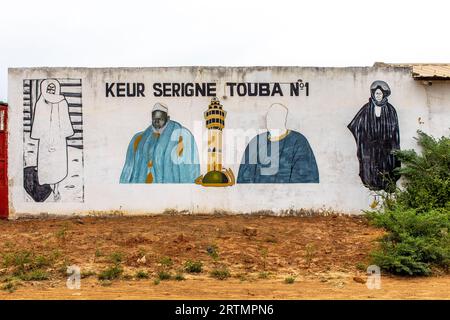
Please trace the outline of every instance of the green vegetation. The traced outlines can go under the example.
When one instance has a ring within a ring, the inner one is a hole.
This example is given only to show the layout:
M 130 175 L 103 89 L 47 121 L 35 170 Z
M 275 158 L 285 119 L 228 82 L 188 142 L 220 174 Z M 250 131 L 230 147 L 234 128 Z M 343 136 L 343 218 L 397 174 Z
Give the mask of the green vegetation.
M 3 285 L 1 286 L 1 290 L 6 291 L 10 293 L 12 293 L 17 290 L 17 283 L 14 281 L 8 281 Z
M 166 271 L 159 271 L 157 274 L 157 279 L 162 280 L 160 281 L 166 280 L 170 280 L 172 277 L 171 273 Z
M 65 222 L 61 228 L 55 233 L 56 238 L 62 241 L 65 241 L 67 236 L 67 232 L 69 228 L 69 226 L 67 222 Z
M 184 270 L 189 273 L 201 273 L 203 268 L 203 264 L 201 261 L 197 261 L 187 260 L 184 265 Z
M 295 281 L 295 277 L 291 276 L 289 276 L 285 278 L 284 282 L 287 284 L 293 284 Z
M 206 250 L 208 255 L 215 261 L 218 261 L 219 259 L 219 251 L 217 246 L 215 245 L 209 245 Z
M 419 131 L 417 141 L 422 150 L 420 155 L 413 150 L 397 151 L 396 154 L 402 163 L 402 168 L 397 171 L 405 178 L 402 190 L 397 190 L 392 194 L 382 194 L 383 204 L 381 209 L 365 213 L 373 225 L 387 229 L 387 233 L 380 241 L 380 248 L 372 253 L 372 263 L 389 272 L 406 275 L 430 275 L 434 267 L 448 271 L 450 264 L 450 138 L 444 137 L 438 140 Z
M 123 253 L 119 252 L 113 252 L 109 257 L 110 262 L 114 264 L 120 264 L 123 260 Z
M 149 278 L 149 274 L 146 271 L 142 270 L 138 270 L 135 275 L 136 278 L 139 279 L 147 279 Z
M 172 266 L 173 264 L 173 262 L 171 258 L 166 256 L 165 256 L 161 258 L 159 262 L 160 262 L 160 263 L 163 267 L 167 267 L 167 268 Z
M 182 281 L 186 280 L 186 279 L 182 273 L 177 273 L 174 278 L 176 281 Z
M 358 262 L 356 265 L 356 268 L 361 271 L 365 272 L 367 269 L 368 265 L 366 265 L 366 264 L 362 262 Z
M 98 275 L 98 279 L 101 280 L 112 280 L 117 279 L 122 275 L 123 271 L 122 267 L 119 265 L 113 265 L 104 270 Z
M 214 278 L 221 280 L 224 280 L 230 277 L 231 275 L 229 271 L 226 267 L 221 267 L 223 268 L 213 269 L 210 273 L 210 275 Z
M 123 253 L 119 252 L 114 252 L 109 256 L 109 260 L 113 264 L 101 272 L 99 273 L 98 278 L 100 280 L 109 280 L 109 281 L 117 279 L 121 277 L 124 271 L 121 265 L 121 264 L 123 260 Z
M 3 261 L 2 264 L 5 268 L 11 269 L 12 275 L 17 278 L 24 281 L 37 281 L 49 279 L 48 269 L 54 266 L 56 260 L 59 255 L 59 252 L 55 251 L 48 256 L 38 255 L 30 251 L 19 251 L 2 254 Z

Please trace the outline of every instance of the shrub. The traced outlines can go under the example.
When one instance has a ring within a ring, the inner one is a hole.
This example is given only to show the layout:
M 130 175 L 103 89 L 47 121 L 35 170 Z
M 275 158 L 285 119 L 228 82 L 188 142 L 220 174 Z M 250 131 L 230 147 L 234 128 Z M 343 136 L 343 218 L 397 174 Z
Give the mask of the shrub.
M 118 278 L 122 275 L 123 271 L 123 270 L 119 265 L 115 264 L 115 265 L 109 267 L 101 272 L 98 277 L 100 281 L 101 280 L 113 280 Z
M 160 264 L 164 267 L 171 267 L 173 264 L 173 262 L 171 258 L 166 256 L 164 257 L 162 257 L 159 262 L 160 262 Z
M 372 262 L 387 271 L 398 274 L 419 275 L 426 275 L 431 273 L 431 265 L 447 268 L 450 262 L 450 238 L 448 232 L 450 229 L 450 213 L 444 209 L 435 209 L 419 214 L 417 209 L 406 209 L 399 207 L 384 212 L 372 215 L 372 222 L 379 227 L 383 227 L 389 231 L 381 240 L 381 247 L 372 253 Z
M 186 279 L 183 274 L 179 273 L 175 275 L 174 279 L 177 281 L 182 281 L 186 280 Z
M 6 292 L 12 293 L 17 290 L 17 286 L 14 282 L 8 281 L 7 283 L 1 286 L 1 290 L 8 291 Z
M 211 271 L 210 275 L 214 278 L 221 280 L 224 280 L 230 277 L 231 275 L 227 268 L 221 268 L 219 269 L 215 269 Z
M 289 276 L 285 278 L 284 282 L 287 284 L 293 284 L 295 281 L 295 277 L 291 276 Z
M 200 273 L 202 272 L 203 264 L 201 261 L 195 261 L 187 260 L 184 265 L 184 268 L 186 272 L 191 273 Z
M 208 255 L 215 261 L 219 260 L 219 254 L 218 247 L 215 245 L 209 245 L 206 250 Z
M 24 281 L 39 281 L 48 280 L 49 278 L 49 274 L 45 271 L 40 269 L 37 269 L 24 273 L 18 275 L 18 278 Z
M 396 194 L 396 203 L 407 208 L 415 208 L 419 212 L 423 212 L 437 208 L 445 208 L 450 211 L 450 137 L 443 137 L 438 140 L 418 130 L 418 136 L 417 141 L 422 150 L 421 156 L 413 150 L 399 151 L 395 153 L 403 165 L 398 171 L 406 180 L 404 184 L 405 190 Z
M 417 154 L 414 150 L 400 151 L 395 152 L 402 163 L 402 168 L 398 170 L 405 179 L 402 190 L 398 189 L 394 194 L 381 194 L 384 201 L 382 209 L 365 213 L 373 225 L 387 229 L 387 234 L 380 239 L 380 248 L 371 253 L 372 263 L 389 272 L 408 275 L 430 275 L 433 266 L 448 269 L 450 262 L 450 238 L 448 233 L 450 229 L 450 138 L 442 137 L 439 141 L 419 131 L 417 140 L 422 149 L 422 154 Z
M 114 264 L 120 264 L 123 260 L 123 253 L 119 252 L 113 252 L 109 257 L 110 262 Z
M 137 270 L 135 277 L 138 279 L 147 279 L 149 278 L 149 274 L 146 271 L 140 270 L 138 272 Z
M 46 256 L 42 255 L 37 255 L 33 252 L 29 251 L 17 251 L 3 254 L 3 266 L 7 268 L 12 268 L 12 274 L 18 278 L 24 281 L 34 281 L 45 280 L 49 279 L 49 275 L 46 270 L 48 268 L 53 266 L 57 257 L 59 256 L 59 253 L 56 251 L 51 254 Z
M 163 280 L 170 280 L 172 277 L 171 273 L 164 271 L 159 271 L 157 274 L 157 278 L 162 281 Z

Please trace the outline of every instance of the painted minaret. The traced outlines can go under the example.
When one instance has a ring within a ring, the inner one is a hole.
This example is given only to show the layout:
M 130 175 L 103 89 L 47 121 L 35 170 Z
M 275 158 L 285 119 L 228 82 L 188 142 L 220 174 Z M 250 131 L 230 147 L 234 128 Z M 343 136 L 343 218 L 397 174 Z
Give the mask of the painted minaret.
M 212 98 L 207 110 L 204 113 L 205 124 L 208 131 L 208 145 L 207 172 L 203 177 L 203 175 L 196 179 L 196 183 L 206 186 L 226 186 L 233 185 L 235 181 L 233 173 L 230 169 L 224 169 L 222 164 L 223 158 L 223 130 L 225 126 L 226 111 L 224 110 L 222 105 L 217 97 Z
M 209 105 L 207 110 L 204 113 L 204 118 L 206 122 L 206 127 L 208 130 L 208 158 L 207 171 L 222 171 L 222 131 L 225 125 L 226 112 L 218 99 L 214 97 Z

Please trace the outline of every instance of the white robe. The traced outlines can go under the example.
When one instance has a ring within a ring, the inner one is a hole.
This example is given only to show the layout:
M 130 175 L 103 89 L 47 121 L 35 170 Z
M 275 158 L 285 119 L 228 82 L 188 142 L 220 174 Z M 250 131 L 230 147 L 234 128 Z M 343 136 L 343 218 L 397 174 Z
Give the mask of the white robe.
M 63 95 L 60 95 L 60 85 L 58 81 L 54 79 L 48 79 L 41 82 L 41 94 L 35 105 L 33 121 L 31 132 L 31 138 L 39 141 L 37 162 L 38 178 L 39 185 L 48 184 L 55 184 L 60 182 L 67 176 L 68 170 L 67 142 L 66 138 L 72 136 L 74 133 L 70 119 L 67 101 Z M 56 86 L 55 94 L 47 93 L 47 87 L 51 82 Z

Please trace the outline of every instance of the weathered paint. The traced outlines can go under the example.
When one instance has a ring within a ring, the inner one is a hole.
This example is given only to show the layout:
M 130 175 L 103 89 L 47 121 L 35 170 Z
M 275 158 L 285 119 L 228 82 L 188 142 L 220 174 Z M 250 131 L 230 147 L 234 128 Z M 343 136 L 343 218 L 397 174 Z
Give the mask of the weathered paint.
M 388 83 L 392 91 L 388 101 L 396 108 L 400 130 L 400 148 L 405 149 L 417 148 L 414 138 L 418 129 L 439 136 L 449 134 L 450 112 L 450 82 L 436 82 L 431 86 L 412 79 L 409 68 L 378 67 L 324 68 L 302 67 L 179 67 L 175 68 L 61 68 L 9 69 L 9 104 L 14 106 L 9 118 L 9 158 L 10 210 L 11 216 L 46 213 L 59 214 L 86 213 L 97 211 L 119 210 L 130 213 L 159 213 L 169 209 L 196 213 L 223 210 L 233 213 L 306 209 L 329 209 L 356 214 L 373 202 L 375 193 L 364 187 L 359 176 L 359 166 L 355 141 L 347 126 L 361 107 L 368 102 L 370 85 L 377 79 Z M 204 113 L 211 101 L 211 96 L 185 97 L 163 97 L 153 95 L 160 93 L 151 84 L 164 83 L 216 83 L 217 96 L 227 113 L 225 129 L 223 133 L 223 166 L 237 175 L 244 150 L 250 138 L 266 130 L 266 113 L 272 104 L 279 103 L 288 108 L 287 129 L 299 132 L 306 138 L 313 151 L 320 176 L 318 183 L 237 183 L 225 188 L 207 187 L 197 184 L 145 184 L 120 184 L 119 180 L 131 138 L 151 124 L 151 108 L 158 102 L 168 106 L 170 117 L 192 132 L 199 149 L 201 173 L 207 173 L 208 135 L 205 125 Z M 82 202 L 66 197 L 56 201 L 35 202 L 27 200 L 23 182 L 23 82 L 30 79 L 80 79 L 82 84 L 84 173 Z M 276 94 L 277 88 L 272 85 L 269 96 L 261 94 L 264 88 L 241 85 L 239 91 L 247 96 L 239 96 L 237 86 L 233 87 L 234 97 L 225 83 L 292 83 L 300 79 L 309 86 L 297 96 L 291 96 L 285 87 L 283 96 Z M 124 85 L 106 87 L 108 83 L 124 83 Z M 257 93 L 249 97 L 249 92 Z

